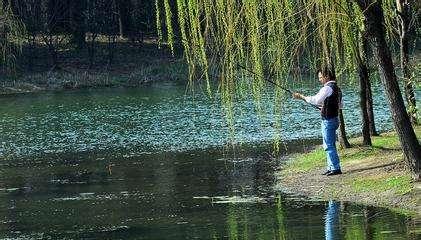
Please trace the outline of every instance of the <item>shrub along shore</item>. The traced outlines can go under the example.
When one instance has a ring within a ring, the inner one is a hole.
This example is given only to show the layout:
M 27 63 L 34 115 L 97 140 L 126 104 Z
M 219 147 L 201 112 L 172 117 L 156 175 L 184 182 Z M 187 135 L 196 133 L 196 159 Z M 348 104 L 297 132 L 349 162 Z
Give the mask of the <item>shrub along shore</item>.
M 0 95 L 48 91 L 55 91 L 79 89 L 125 87 L 125 88 L 136 87 L 158 81 L 185 81 L 188 75 L 187 70 L 187 66 L 180 60 L 167 64 L 158 64 L 138 69 L 128 73 L 111 72 L 105 71 L 90 72 L 76 69 L 66 70 L 58 70 L 45 73 L 32 73 L 18 79 L 18 81 L 0 85 Z
M 61 52 L 56 64 L 52 65 L 48 57 L 48 50 L 39 43 L 30 51 L 25 48 L 19 61 L 19 67 L 14 74 L 8 74 L 2 73 L 0 68 L 0 94 L 11 94 L 32 92 L 65 90 L 110 87 L 136 87 L 149 83 L 159 81 L 179 81 L 184 83 L 188 77 L 188 67 L 184 60 L 180 49 L 178 47 L 174 56 L 165 49 L 159 49 L 156 43 L 152 40 L 145 41 L 143 44 L 134 44 L 124 39 L 118 39 L 114 46 L 112 62 L 108 58 L 109 53 L 105 51 L 106 47 L 104 42 L 97 42 L 95 46 L 96 52 L 94 59 L 90 62 L 86 56 L 88 49 L 73 49 Z M 66 45 L 59 48 L 64 50 Z M 29 55 L 32 51 L 34 56 Z
M 373 138 L 373 147 L 360 146 L 361 138 L 355 138 L 351 140 L 352 148 L 339 150 L 343 174 L 329 177 L 320 174 L 325 170 L 326 163 L 324 150 L 319 146 L 309 152 L 292 155 L 277 175 L 278 179 L 277 189 L 289 193 L 306 196 L 312 199 L 347 201 L 363 204 L 384 207 L 411 215 L 421 215 L 421 184 L 412 181 L 410 171 L 406 169 L 396 132 L 389 132 Z M 421 137 L 421 126 L 416 126 L 415 130 L 419 140 Z

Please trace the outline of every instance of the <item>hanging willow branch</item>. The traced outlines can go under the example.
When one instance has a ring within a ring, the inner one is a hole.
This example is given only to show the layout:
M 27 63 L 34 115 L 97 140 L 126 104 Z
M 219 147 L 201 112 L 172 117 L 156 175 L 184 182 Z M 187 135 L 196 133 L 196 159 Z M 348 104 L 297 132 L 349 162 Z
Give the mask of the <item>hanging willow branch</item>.
M 4 69 L 6 73 L 14 73 L 16 66 L 16 56 L 21 52 L 21 48 L 24 41 L 25 31 L 25 27 L 22 22 L 15 17 L 8 2 L 0 1 L 0 64 Z
M 234 117 L 233 108 L 236 96 L 241 95 L 245 92 L 250 93 L 254 100 L 258 115 L 266 110 L 262 107 L 262 97 L 267 87 L 263 77 L 268 76 L 280 86 L 284 86 L 290 81 L 293 69 L 299 69 L 301 58 L 310 59 L 306 64 L 313 68 L 322 65 L 333 65 L 343 73 L 353 71 L 356 65 L 358 34 L 362 29 L 362 15 L 357 6 L 348 0 L 186 0 L 177 0 L 177 15 L 185 57 L 190 69 L 190 82 L 204 79 L 210 93 L 209 73 L 218 77 L 218 89 L 221 95 L 228 122 L 232 127 Z M 282 103 L 282 96 L 286 93 L 280 88 L 272 85 L 275 89 L 275 115 L 279 117 Z M 260 77 L 254 77 L 236 66 L 244 66 L 254 72 Z M 171 18 L 170 8 L 165 7 L 166 19 Z M 172 32 L 171 21 L 166 20 L 167 31 Z M 157 0 L 157 17 L 160 11 L 158 2 L 167 0 Z M 168 36 L 168 43 L 172 46 L 174 40 Z M 280 127 L 280 118 L 276 125 Z

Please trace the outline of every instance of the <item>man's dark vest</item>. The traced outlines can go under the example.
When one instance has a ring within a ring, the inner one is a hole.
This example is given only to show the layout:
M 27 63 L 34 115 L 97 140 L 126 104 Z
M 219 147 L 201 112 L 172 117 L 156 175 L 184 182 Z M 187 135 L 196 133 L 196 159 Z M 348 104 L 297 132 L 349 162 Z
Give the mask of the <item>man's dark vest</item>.
M 330 87 L 331 87 L 333 91 L 331 95 L 325 99 L 323 106 L 321 110 L 321 114 L 322 118 L 327 120 L 333 118 L 338 117 L 339 109 L 339 104 L 341 100 L 342 96 L 341 89 L 337 86 L 336 82 L 331 82 L 326 85 Z

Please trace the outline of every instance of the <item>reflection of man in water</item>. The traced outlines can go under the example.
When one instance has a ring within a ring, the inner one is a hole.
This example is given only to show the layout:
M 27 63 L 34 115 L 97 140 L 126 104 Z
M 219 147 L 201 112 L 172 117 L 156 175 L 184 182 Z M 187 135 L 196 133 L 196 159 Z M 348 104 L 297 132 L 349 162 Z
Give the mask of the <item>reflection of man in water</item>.
M 325 220 L 325 239 L 328 240 L 333 240 L 340 239 L 339 228 L 339 210 L 340 204 L 341 203 L 330 200 L 328 204 L 328 207 L 326 211 Z

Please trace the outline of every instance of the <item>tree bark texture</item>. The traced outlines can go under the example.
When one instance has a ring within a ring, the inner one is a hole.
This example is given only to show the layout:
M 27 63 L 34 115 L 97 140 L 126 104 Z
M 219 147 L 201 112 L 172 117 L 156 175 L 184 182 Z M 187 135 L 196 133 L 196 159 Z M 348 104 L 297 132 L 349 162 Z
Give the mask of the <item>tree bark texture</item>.
M 361 61 L 358 65 L 358 69 L 360 88 L 360 103 L 362 122 L 362 127 L 363 145 L 370 146 L 372 145 L 370 133 L 370 123 L 367 106 L 367 89 L 366 89 L 369 76 L 367 66 L 362 62 Z
M 372 145 L 370 131 L 370 122 L 367 104 L 367 89 L 369 78 L 369 73 L 367 63 L 366 53 L 367 45 L 366 37 L 364 32 L 360 32 L 360 40 L 357 58 L 358 71 L 360 87 L 360 103 L 362 123 L 362 127 L 363 145 L 370 146 Z
M 365 17 L 364 22 L 368 37 L 373 43 L 375 56 L 377 57 L 380 76 L 385 89 L 395 129 L 399 138 L 405 160 L 411 171 L 415 180 L 420 181 L 421 147 L 416 136 L 405 107 L 401 92 L 400 91 L 392 60 L 390 51 L 385 40 L 385 32 L 383 11 L 380 2 L 372 0 L 355 0 L 359 6 Z
M 369 43 L 367 40 L 366 34 L 364 32 L 362 35 L 362 46 L 361 50 L 362 62 L 363 60 L 367 69 L 368 76 L 365 82 L 366 86 L 366 108 L 369 120 L 369 124 L 370 132 L 372 136 L 377 136 L 379 135 L 376 129 L 375 124 L 375 120 L 373 106 L 372 88 L 371 83 L 370 76 L 370 72 L 368 69 L 368 63 L 370 48 Z
M 372 136 L 379 136 L 379 134 L 376 129 L 375 122 L 374 112 L 373 105 L 373 99 L 372 94 L 371 81 L 369 77 L 366 82 L 366 94 L 367 94 L 366 98 L 367 114 L 368 112 L 369 122 L 370 132 Z

